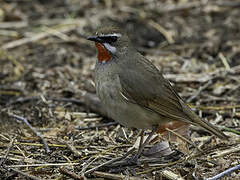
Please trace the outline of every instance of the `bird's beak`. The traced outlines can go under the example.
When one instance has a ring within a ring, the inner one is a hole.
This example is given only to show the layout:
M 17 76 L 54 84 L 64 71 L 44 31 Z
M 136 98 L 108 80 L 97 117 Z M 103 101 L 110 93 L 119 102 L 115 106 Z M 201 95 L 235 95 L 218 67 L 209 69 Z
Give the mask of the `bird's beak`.
M 86 39 L 88 40 L 96 42 L 103 43 L 103 40 L 98 36 L 90 36 Z

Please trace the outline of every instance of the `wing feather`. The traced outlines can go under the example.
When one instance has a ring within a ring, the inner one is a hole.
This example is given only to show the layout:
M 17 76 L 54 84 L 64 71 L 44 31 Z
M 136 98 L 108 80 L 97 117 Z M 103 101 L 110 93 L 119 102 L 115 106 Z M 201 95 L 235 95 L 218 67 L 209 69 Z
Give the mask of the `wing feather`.
M 141 106 L 157 113 L 169 120 L 178 120 L 184 122 L 190 123 L 194 125 L 200 126 L 211 132 L 219 137 L 223 139 L 229 138 L 211 124 L 209 122 L 205 121 L 200 118 L 184 103 L 182 99 L 177 93 L 171 85 L 168 80 L 165 79 L 157 68 L 149 61 L 142 56 L 138 55 L 139 60 L 135 63 L 130 63 L 121 68 L 124 72 L 119 73 L 119 77 L 122 89 L 122 94 L 125 98 L 127 100 L 132 103 L 135 103 Z
M 164 78 L 156 67 L 150 62 L 144 58 L 136 64 L 132 68 L 130 63 L 128 66 L 128 69 L 125 69 L 125 72 L 119 74 L 119 77 L 122 89 L 122 93 L 128 100 L 132 102 L 156 112 L 157 113 L 170 119 L 180 120 L 186 122 L 188 122 L 189 117 L 183 112 L 181 104 L 179 100 L 181 99 L 175 91 L 171 85 L 168 80 L 164 79 Z M 137 73 L 141 71 L 143 73 Z

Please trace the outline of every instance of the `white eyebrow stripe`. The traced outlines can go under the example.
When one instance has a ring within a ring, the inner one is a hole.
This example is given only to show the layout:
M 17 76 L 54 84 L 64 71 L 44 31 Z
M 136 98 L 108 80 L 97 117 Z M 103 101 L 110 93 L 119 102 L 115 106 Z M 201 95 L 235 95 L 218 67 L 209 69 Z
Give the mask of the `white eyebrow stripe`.
M 108 37 L 115 36 L 113 37 L 117 36 L 115 37 L 121 37 L 121 34 L 119 33 L 115 33 L 111 34 L 103 34 L 99 36 L 102 37 Z

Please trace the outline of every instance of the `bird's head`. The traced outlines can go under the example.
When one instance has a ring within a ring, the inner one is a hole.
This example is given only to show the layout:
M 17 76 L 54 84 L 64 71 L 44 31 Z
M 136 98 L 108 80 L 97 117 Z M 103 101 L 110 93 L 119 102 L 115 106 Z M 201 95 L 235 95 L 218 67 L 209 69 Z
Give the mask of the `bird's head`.
M 94 41 L 98 52 L 98 58 L 99 62 L 106 62 L 110 60 L 114 57 L 116 56 L 120 56 L 128 51 L 129 45 L 129 40 L 126 34 L 121 30 L 117 28 L 111 27 L 109 28 L 103 28 L 98 31 L 95 36 L 91 36 L 87 38 L 88 40 L 93 41 Z

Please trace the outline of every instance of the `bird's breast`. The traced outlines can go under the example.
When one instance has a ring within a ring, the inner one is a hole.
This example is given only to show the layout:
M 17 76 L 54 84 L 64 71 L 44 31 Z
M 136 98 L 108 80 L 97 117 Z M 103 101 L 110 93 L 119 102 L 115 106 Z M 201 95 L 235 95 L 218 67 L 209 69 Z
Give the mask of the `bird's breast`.
M 132 127 L 142 129 L 151 129 L 153 125 L 159 124 L 158 123 L 159 119 L 159 115 L 144 108 L 136 104 L 127 101 L 121 94 L 122 89 L 121 84 L 119 78 L 117 74 L 112 74 L 109 76 L 104 76 L 102 77 L 96 76 L 95 81 L 97 94 L 101 101 L 103 107 L 107 113 L 108 116 L 117 121 L 121 124 L 127 127 Z M 102 70 L 98 69 L 97 74 Z M 107 72 L 102 73 L 103 74 Z

